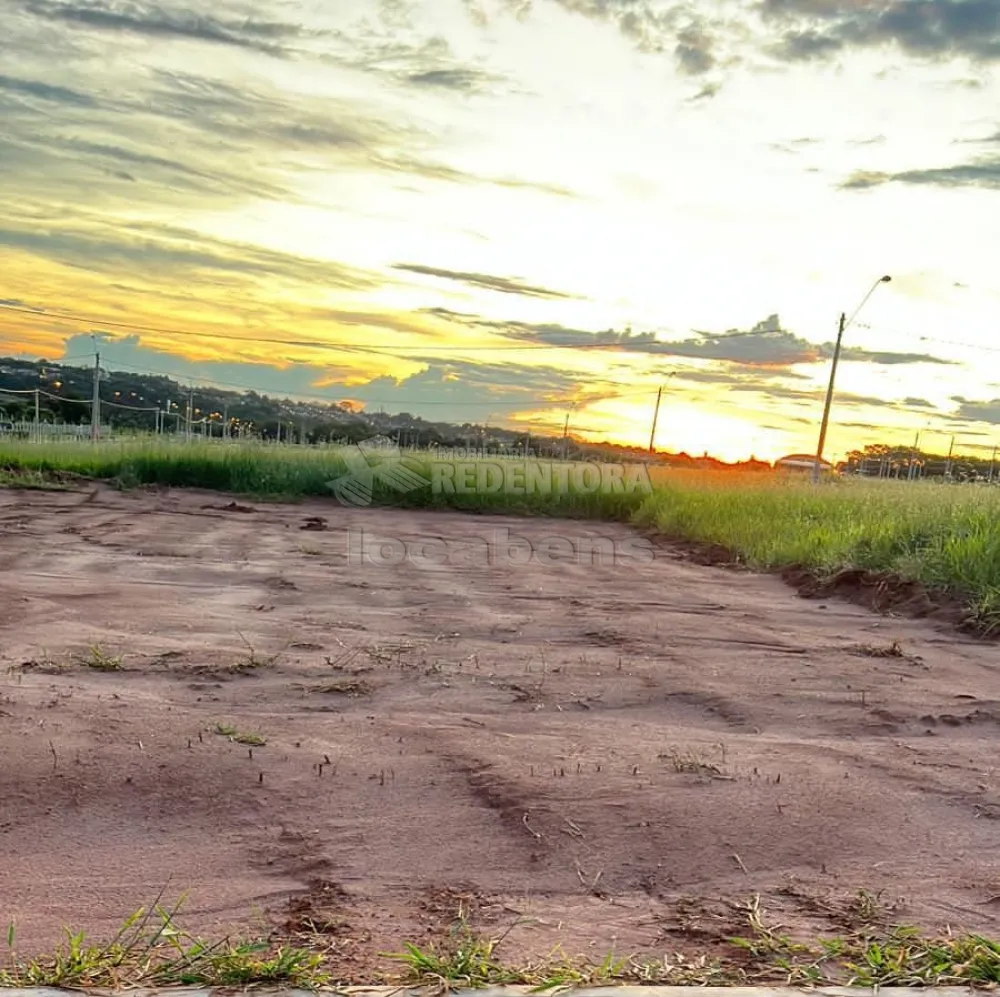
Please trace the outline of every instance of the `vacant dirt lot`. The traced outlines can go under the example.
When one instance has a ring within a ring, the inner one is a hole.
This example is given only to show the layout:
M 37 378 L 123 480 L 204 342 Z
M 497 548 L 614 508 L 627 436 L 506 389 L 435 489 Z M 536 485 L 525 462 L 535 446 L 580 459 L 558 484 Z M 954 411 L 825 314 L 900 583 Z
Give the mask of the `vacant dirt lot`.
M 841 931 L 853 918 L 851 899 L 861 887 L 900 903 L 892 916 L 931 930 L 994 930 L 1000 910 L 1000 673 L 997 648 L 843 603 L 804 601 L 779 580 L 684 563 L 668 549 L 621 563 L 589 563 L 580 541 L 633 536 L 622 526 L 348 509 L 329 503 L 239 506 L 216 494 L 96 489 L 62 493 L 0 492 L 0 922 L 17 919 L 22 954 L 56 943 L 65 924 L 102 937 L 166 886 L 167 900 L 187 891 L 187 924 L 207 933 L 319 927 L 359 980 L 387 962 L 379 953 L 442 936 L 463 902 L 473 921 L 507 933 L 501 952 L 513 959 L 563 946 L 568 955 L 694 950 L 741 926 L 726 903 L 760 894 L 767 915 L 794 929 Z M 534 542 L 557 534 L 557 558 L 484 562 L 481 543 L 505 527 Z M 355 563 L 348 528 L 398 539 L 412 555 L 399 563 L 399 544 L 385 548 L 389 564 Z M 446 542 L 447 563 L 419 561 L 411 545 L 431 537 Z

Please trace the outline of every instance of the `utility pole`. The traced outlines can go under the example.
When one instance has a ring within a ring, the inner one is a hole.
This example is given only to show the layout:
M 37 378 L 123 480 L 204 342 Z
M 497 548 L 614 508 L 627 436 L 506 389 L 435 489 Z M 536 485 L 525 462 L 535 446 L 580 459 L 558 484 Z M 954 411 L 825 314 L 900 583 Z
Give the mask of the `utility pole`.
M 228 417 L 228 405 L 225 405 L 223 415 L 223 428 L 222 435 L 224 439 L 228 439 L 230 435 L 230 429 Z
M 839 321 L 838 332 L 827 391 L 819 438 L 813 472 L 813 482 L 818 483 L 820 476 L 820 470 L 823 459 L 836 373 L 840 355 L 843 335 L 846 324 L 846 313 L 841 313 Z
M 91 433 L 92 441 L 97 442 L 100 437 L 100 352 L 95 352 L 95 363 L 93 375 L 93 383 L 91 423 Z
M 914 480 L 917 476 L 918 467 L 917 462 L 919 459 L 919 448 L 920 432 L 918 429 L 915 434 L 915 439 L 911 454 L 908 463 L 908 467 L 907 480 Z
M 562 457 L 563 461 L 567 461 L 568 441 L 568 432 L 570 416 L 570 412 L 568 410 L 565 417 L 563 440 L 562 443 Z
M 995 444 L 992 452 L 990 468 L 988 479 L 988 483 L 992 483 L 994 479 L 997 452 L 998 448 Z
M 835 379 L 841 351 L 841 345 L 844 332 L 847 326 L 853 323 L 855 319 L 879 285 L 890 282 L 892 278 L 888 275 L 884 275 L 875 282 L 859 305 L 852 314 L 850 321 L 843 312 L 840 317 L 838 332 L 827 391 L 816 456 L 813 469 L 813 482 L 818 484 L 820 477 L 820 469 L 822 464 Z
M 192 437 L 192 433 L 193 429 L 192 425 L 193 415 L 193 387 L 189 388 L 186 412 L 186 437 L 189 442 Z
M 658 391 L 654 413 L 650 438 L 649 449 L 649 453 L 652 455 L 655 451 L 654 443 L 656 434 L 658 420 L 663 390 L 662 385 Z
M 34 401 L 35 405 L 34 410 L 34 434 L 37 443 L 40 439 L 40 390 L 36 387 L 34 391 Z
M 955 439 L 955 435 L 951 436 L 945 475 L 946 479 L 950 480 L 952 475 L 952 461 Z

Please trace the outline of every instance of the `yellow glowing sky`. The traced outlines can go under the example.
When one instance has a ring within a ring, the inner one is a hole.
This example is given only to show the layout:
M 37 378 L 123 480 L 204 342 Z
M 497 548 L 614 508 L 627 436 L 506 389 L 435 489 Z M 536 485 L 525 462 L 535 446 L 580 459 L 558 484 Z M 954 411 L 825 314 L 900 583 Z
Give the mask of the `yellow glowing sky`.
M 665 449 L 767 459 L 813 448 L 838 315 L 852 312 L 881 273 L 889 273 L 847 333 L 827 454 L 922 431 L 928 445 L 992 446 L 1000 419 L 997 258 L 1000 247 L 1000 129 L 995 71 L 1000 55 L 1000 8 L 974 0 L 239 0 L 6 0 L 0 8 L 0 172 L 0 327 L 5 353 L 71 359 L 85 354 L 96 329 L 106 364 L 299 397 L 343 398 L 435 419 L 561 431 L 567 409 L 579 434 L 646 445 L 657 388 L 666 385 L 656 444 Z M 592 349 L 601 335 L 618 334 L 616 349 Z

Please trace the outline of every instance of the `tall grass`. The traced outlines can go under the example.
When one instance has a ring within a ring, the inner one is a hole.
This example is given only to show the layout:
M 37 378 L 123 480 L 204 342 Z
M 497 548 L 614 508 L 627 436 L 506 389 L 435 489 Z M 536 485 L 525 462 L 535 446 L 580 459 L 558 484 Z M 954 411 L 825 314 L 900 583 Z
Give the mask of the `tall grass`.
M 477 490 L 449 492 L 424 486 L 403 492 L 375 477 L 370 504 L 627 521 L 676 537 L 722 544 L 756 567 L 766 570 L 796 563 L 826 573 L 846 566 L 893 572 L 962 597 L 983 620 L 1000 622 L 1000 491 L 983 486 L 853 480 L 832 481 L 815 488 L 809 481 L 772 475 L 655 470 L 653 494 L 590 492 L 572 487 L 524 494 Z M 47 475 L 67 473 L 117 482 L 122 487 L 153 485 L 206 488 L 260 498 L 326 497 L 338 509 L 330 482 L 349 470 L 337 450 L 252 443 L 229 444 L 148 438 L 101 443 L 0 441 L 0 484 L 14 472 L 35 486 Z M 432 478 L 432 455 L 414 455 L 409 465 L 426 479 Z
M 848 566 L 895 573 L 968 600 L 970 607 L 983 617 L 1000 617 L 1000 491 L 985 486 L 863 480 L 831 481 L 817 487 L 807 480 L 768 475 L 755 477 L 682 473 L 662 476 L 633 519 L 638 525 L 651 526 L 669 536 L 721 544 L 740 555 L 749 564 L 762 570 L 797 564 L 828 573 Z
M 338 450 L 259 443 L 212 443 L 146 437 L 94 444 L 87 441 L 46 442 L 0 441 L 0 468 L 45 475 L 70 474 L 111 481 L 125 488 L 150 485 L 211 489 L 264 499 L 334 498 L 333 480 L 350 470 Z M 581 490 L 573 487 L 521 495 L 505 491 L 445 491 L 424 487 L 402 491 L 377 476 L 372 481 L 371 504 L 413 508 L 449 508 L 463 511 L 562 516 L 598 519 L 625 520 L 641 505 L 642 493 L 616 494 Z M 429 482 L 432 478 L 433 456 L 426 452 L 407 456 L 407 465 Z

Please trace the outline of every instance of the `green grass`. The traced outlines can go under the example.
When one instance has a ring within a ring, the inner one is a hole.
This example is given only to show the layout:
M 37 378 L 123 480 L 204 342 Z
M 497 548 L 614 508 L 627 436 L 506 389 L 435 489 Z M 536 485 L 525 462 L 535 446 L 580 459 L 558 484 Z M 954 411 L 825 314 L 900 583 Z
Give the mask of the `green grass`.
M 653 527 L 668 536 L 720 544 L 734 552 L 749 566 L 767 570 L 795 564 L 826 573 L 849 567 L 894 573 L 963 599 L 987 631 L 1000 625 L 1000 490 L 984 486 L 844 480 L 813 486 L 809 481 L 770 476 L 741 481 L 734 475 L 714 476 L 663 475 L 634 518 L 638 525 Z
M 52 955 L 22 960 L 17 953 L 16 927 L 12 923 L 7 934 L 7 957 L 0 960 L 0 987 L 49 987 L 71 989 L 191 986 L 202 987 L 241 987 L 258 984 L 316 989 L 328 983 L 330 975 L 323 969 L 323 956 L 305 949 L 258 940 L 225 939 L 211 944 L 190 934 L 176 923 L 177 906 L 171 911 L 158 904 L 131 915 L 111 942 L 100 944 L 90 943 L 83 933 L 67 932 L 66 942 Z
M 81 656 L 77 659 L 81 665 L 96 671 L 110 672 L 123 670 L 123 656 L 111 654 L 98 645 L 89 647 L 89 653 L 85 656 Z
M 671 537 L 723 545 L 749 566 L 765 571 L 795 564 L 826 574 L 848 566 L 895 573 L 962 600 L 983 633 L 1000 629 L 1000 488 L 919 482 L 834 480 L 815 487 L 807 480 L 774 475 L 684 472 L 655 468 L 653 494 L 637 490 L 587 492 L 572 485 L 524 494 L 473 489 L 449 493 L 426 485 L 403 492 L 375 476 L 370 504 L 411 508 L 443 508 L 483 513 L 504 513 L 630 522 Z M 0 482 L 40 485 L 72 475 L 106 480 L 124 487 L 151 485 L 204 488 L 264 499 L 329 498 L 332 521 L 340 508 L 330 483 L 349 469 L 335 450 L 247 443 L 224 444 L 148 437 L 98 443 L 0 441 Z M 409 468 L 429 480 L 441 465 L 425 453 L 407 461 Z
M 233 726 L 219 723 L 214 729 L 215 734 L 226 737 L 236 743 L 249 746 L 265 746 L 267 742 L 266 738 L 258 734 L 251 732 L 242 732 Z
M 37 444 L 26 441 L 0 440 L 0 469 L 6 468 L 8 476 L 33 475 L 38 485 L 63 473 L 107 481 L 123 488 L 151 485 L 209 489 L 262 499 L 280 500 L 313 497 L 336 498 L 330 481 L 349 471 L 343 459 L 332 449 L 250 443 L 228 444 L 138 437 L 98 443 L 72 441 Z M 553 488 L 549 494 L 517 495 L 502 491 L 446 494 L 430 487 L 434 465 L 453 461 L 434 461 L 427 452 L 407 459 L 407 466 L 426 480 L 428 485 L 403 492 L 376 476 L 372 483 L 371 504 L 416 508 L 446 508 L 470 511 L 569 516 L 583 518 L 624 519 L 639 506 L 643 494 L 605 494 L 569 488 Z
M 0 467 L 0 487 L 27 490 L 67 490 L 70 485 L 53 474 L 37 470 L 27 469 L 20 470 L 15 467 Z
M 889 913 L 877 897 L 860 890 L 857 901 L 842 908 L 844 934 L 795 940 L 767 921 L 758 896 L 728 905 L 745 933 L 715 939 L 706 951 L 693 951 L 690 938 L 673 942 L 669 956 L 607 955 L 598 960 L 569 959 L 558 950 L 535 962 L 509 962 L 499 953 L 518 920 L 494 938 L 472 928 L 461 912 L 451 931 L 435 943 L 419 946 L 407 942 L 401 952 L 382 954 L 399 965 L 399 973 L 387 973 L 373 956 L 373 965 L 338 965 L 338 948 L 322 930 L 298 932 L 294 938 L 225 939 L 212 943 L 187 932 L 176 920 L 180 902 L 170 911 L 158 902 L 133 914 L 109 943 L 92 943 L 81 933 L 67 931 L 66 941 L 53 954 L 21 958 L 14 924 L 8 931 L 6 956 L 0 951 L 0 987 L 51 987 L 82 990 L 116 990 L 173 987 L 247 988 L 256 986 L 330 990 L 346 984 L 364 985 L 382 981 L 402 986 L 433 987 L 435 992 L 507 985 L 527 986 L 537 994 L 587 986 L 654 984 L 698 986 L 770 985 L 803 986 L 938 986 L 995 987 L 1000 981 L 1000 943 L 976 934 L 930 939 L 913 928 L 890 925 Z

